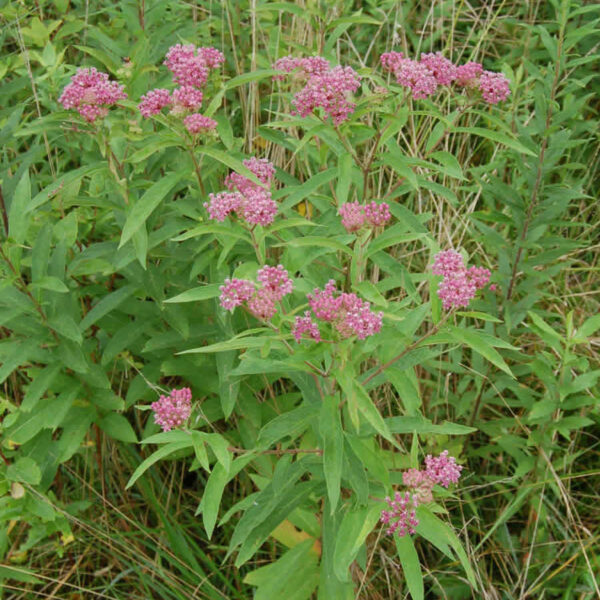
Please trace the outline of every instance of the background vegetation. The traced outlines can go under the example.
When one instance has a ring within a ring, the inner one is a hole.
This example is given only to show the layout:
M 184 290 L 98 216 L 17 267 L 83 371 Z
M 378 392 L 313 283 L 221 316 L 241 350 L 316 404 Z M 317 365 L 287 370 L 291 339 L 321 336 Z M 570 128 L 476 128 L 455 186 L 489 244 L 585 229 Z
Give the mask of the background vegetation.
M 496 349 L 517 378 L 465 348 L 429 355 L 411 366 L 420 385 L 420 398 L 407 406 L 406 381 L 389 385 L 377 404 L 395 407 L 402 396 L 405 415 L 423 414 L 435 424 L 450 422 L 470 428 L 467 435 L 433 427 L 418 436 L 424 451 L 446 445 L 464 461 L 466 475 L 452 504 L 451 518 L 468 555 L 479 591 L 473 593 L 458 560 L 417 538 L 427 598 L 504 598 L 585 599 L 598 597 L 600 490 L 598 387 L 599 151 L 598 80 L 600 5 L 575 1 L 525 2 L 267 1 L 113 2 L 43 0 L 1 3 L 0 138 L 2 207 L 0 313 L 1 448 L 4 465 L 0 480 L 0 585 L 5 598 L 251 598 L 291 597 L 299 582 L 283 591 L 261 589 L 255 569 L 279 558 L 298 530 L 277 529 L 251 561 L 238 568 L 226 555 L 243 501 L 263 486 L 274 465 L 266 455 L 254 470 L 225 485 L 219 526 L 209 540 L 197 511 L 208 477 L 186 457 L 156 464 L 128 490 L 127 480 L 150 451 L 135 443 L 157 430 L 146 413 L 133 408 L 156 399 L 155 387 L 191 386 L 213 428 L 243 445 L 252 441 L 275 396 L 284 411 L 295 404 L 295 390 L 262 375 L 239 376 L 226 391 L 220 377 L 237 366 L 237 352 L 193 356 L 174 353 L 232 337 L 231 324 L 219 318 L 215 302 L 164 303 L 200 281 L 218 282 L 229 276 L 232 246 L 215 246 L 213 237 L 177 237 L 204 216 L 190 158 L 172 150 L 173 139 L 139 120 L 134 103 L 149 89 L 166 83 L 169 75 L 161 65 L 166 49 L 179 41 L 218 47 L 226 54 L 224 87 L 214 84 L 220 138 L 228 154 L 267 156 L 276 164 L 291 210 L 309 218 L 340 189 L 321 172 L 340 167 L 334 154 L 306 141 L 302 129 L 285 123 L 290 98 L 271 77 L 244 78 L 244 74 L 267 68 L 280 56 L 319 54 L 365 73 L 377 67 L 380 54 L 393 48 L 411 55 L 440 50 L 457 62 L 473 58 L 510 77 L 513 92 L 500 111 L 484 111 L 444 140 L 444 149 L 456 157 L 460 176 L 426 173 L 403 164 L 406 181 L 395 187 L 394 166 L 378 165 L 379 196 L 395 203 L 395 216 L 435 237 L 441 246 L 461 246 L 497 273 L 498 295 L 481 308 L 498 319 L 480 326 L 506 343 Z M 112 118 L 101 147 L 56 101 L 76 66 L 96 66 L 126 84 L 130 107 Z M 351 568 L 356 598 L 406 598 L 407 591 L 394 544 L 374 530 Z M 118 246 L 128 216 L 120 205 L 123 195 L 137 196 L 174 169 L 187 171 L 174 196 L 133 235 L 134 243 Z M 428 254 L 417 239 L 380 253 L 400 265 L 400 300 L 423 291 Z M 432 133 L 436 120 L 415 110 L 408 121 L 415 158 Z M 311 259 L 325 272 L 335 264 L 317 251 L 302 249 L 286 257 L 300 266 Z M 216 160 L 203 165 L 203 179 L 216 192 L 227 170 Z M 237 405 L 229 420 L 223 419 L 222 397 Z M 318 528 L 307 513 L 303 531 L 311 534 Z M 488 134 L 474 131 L 482 118 Z M 378 269 L 391 268 L 382 256 Z M 401 441 L 410 450 L 411 435 Z

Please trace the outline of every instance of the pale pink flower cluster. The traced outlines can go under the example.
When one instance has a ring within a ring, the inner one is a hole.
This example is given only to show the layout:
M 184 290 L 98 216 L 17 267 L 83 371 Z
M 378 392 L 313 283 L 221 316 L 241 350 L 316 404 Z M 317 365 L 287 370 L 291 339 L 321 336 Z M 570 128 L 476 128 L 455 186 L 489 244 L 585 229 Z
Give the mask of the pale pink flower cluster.
M 272 198 L 270 189 L 254 182 L 243 175 L 233 172 L 226 177 L 225 184 L 229 191 L 224 191 L 217 194 L 209 194 L 210 202 L 204 203 L 204 207 L 208 210 L 210 218 L 219 221 L 224 221 L 226 217 L 233 213 L 251 225 L 268 225 L 273 222 L 278 210 L 277 204 Z M 242 161 L 244 165 L 266 186 L 270 186 L 275 172 L 274 166 L 268 160 L 253 158 Z
M 237 306 L 242 306 L 245 302 L 249 311 L 257 318 L 264 321 L 270 320 L 275 314 L 277 310 L 276 304 L 286 295 L 290 294 L 293 289 L 293 283 L 287 271 L 281 264 L 275 267 L 263 266 L 257 273 L 258 288 L 252 281 L 234 278 L 226 280 L 220 288 L 220 302 L 222 307 L 231 311 Z
M 483 99 L 490 104 L 495 104 L 506 99 L 510 95 L 509 80 L 501 73 L 487 71 L 483 71 L 480 77 L 479 84 L 479 88 L 482 94 Z
M 171 94 L 170 94 L 169 90 L 162 88 L 156 88 L 141 97 L 141 101 L 138 107 L 143 117 L 147 118 L 160 113 L 162 109 L 172 104 Z
M 321 337 L 318 325 L 311 317 L 310 311 L 305 311 L 304 316 L 296 316 L 294 324 L 292 328 L 292 333 L 297 342 L 300 343 L 303 334 L 308 334 L 309 337 L 318 342 L 321 341 Z
M 483 70 L 482 64 L 470 61 L 462 65 L 455 65 L 439 52 L 422 54 L 419 61 L 407 58 L 400 52 L 389 52 L 381 55 L 380 60 L 384 70 L 392 72 L 396 78 L 397 83 L 410 89 L 414 98 L 426 98 L 436 92 L 438 86 L 450 86 L 454 81 L 459 87 L 472 88 L 478 88 L 484 101 L 491 104 L 495 104 L 507 98 L 510 94 L 509 81 L 503 74 Z
M 438 457 L 434 457 L 428 454 L 425 460 L 426 469 L 425 474 L 435 483 L 447 488 L 449 487 L 450 483 L 457 483 L 460 477 L 463 466 L 456 464 L 456 459 L 448 454 L 448 450 L 444 450 Z
M 63 90 L 59 100 L 65 109 L 75 109 L 87 122 L 94 122 L 97 118 L 106 116 L 108 112 L 108 107 L 127 97 L 122 85 L 115 81 L 110 81 L 108 74 L 99 71 L 93 68 L 79 68 L 69 83 Z
M 477 291 L 484 288 L 489 282 L 491 274 L 488 269 L 481 267 L 473 267 L 467 268 L 461 255 L 452 249 L 438 253 L 435 257 L 432 272 L 438 275 L 442 275 L 443 279 L 438 288 L 438 295 L 442 302 L 444 309 L 448 310 L 453 307 L 467 307 L 469 303 L 475 296 Z
M 381 511 L 381 522 L 388 525 L 387 534 L 392 535 L 396 534 L 400 537 L 404 537 L 415 533 L 419 522 L 416 516 L 416 508 L 418 503 L 415 497 L 408 492 L 402 493 L 396 491 L 393 499 L 386 497 L 386 501 L 390 509 Z
M 316 287 L 311 294 L 307 295 L 309 304 L 316 318 L 331 323 L 342 339 L 354 336 L 361 340 L 380 331 L 382 326 L 383 312 L 374 313 L 370 308 L 370 303 L 362 300 L 356 294 L 340 292 L 337 288 L 334 280 L 330 280 L 322 291 Z
M 182 86 L 188 86 L 201 87 L 206 83 L 210 69 L 218 68 L 225 60 L 224 56 L 218 49 L 207 47 L 196 47 L 192 44 L 185 45 L 177 44 L 168 50 L 164 63 L 173 74 L 173 78 L 174 82 Z
M 411 490 L 403 493 L 396 492 L 393 501 L 387 496 L 386 501 L 391 510 L 382 510 L 380 521 L 390 526 L 386 532 L 391 535 L 396 533 L 401 537 L 414 533 L 419 522 L 416 516 L 415 509 L 421 504 L 426 504 L 433 501 L 433 487 L 438 484 L 446 488 L 452 483 L 458 483 L 463 467 L 457 464 L 454 457 L 449 456 L 448 451 L 444 450 L 437 458 L 427 454 L 425 461 L 425 470 L 411 468 L 403 473 L 403 484 Z
M 173 90 L 172 95 L 168 90 L 161 88 L 151 90 L 142 97 L 138 107 L 143 117 L 147 118 L 159 114 L 163 108 L 169 107 L 171 115 L 178 116 L 188 115 L 194 119 L 185 118 L 184 124 L 190 133 L 195 134 L 208 132 L 216 127 L 216 122 L 196 112 L 188 114 L 198 110 L 202 104 L 203 98 L 203 92 L 199 89 L 206 83 L 210 70 L 217 68 L 224 62 L 224 55 L 218 50 L 214 48 L 204 47 L 197 48 L 193 45 L 185 45 L 177 44 L 168 50 L 164 63 L 172 73 L 174 82 L 180 86 Z
M 290 55 L 279 59 L 271 66 L 275 70 L 280 70 L 288 73 L 297 70 L 304 75 L 310 76 L 325 73 L 330 67 L 329 61 L 319 56 L 305 57 L 293 57 Z M 285 80 L 285 75 L 275 75 L 272 79 L 279 80 Z
M 215 129 L 217 126 L 217 122 L 209 117 L 194 112 L 193 114 L 189 115 L 184 118 L 184 125 L 191 134 L 205 133 Z
M 363 205 L 357 202 L 344 203 L 339 208 L 339 214 L 341 217 L 341 222 L 348 233 L 356 232 L 366 226 L 375 228 L 384 226 L 390 219 L 391 215 L 388 204 L 384 202 L 379 204 L 373 201 L 366 205 Z
M 305 117 L 320 107 L 332 120 L 336 126 L 347 120 L 350 114 L 354 113 L 355 105 L 349 98 L 360 87 L 360 76 L 350 67 L 343 67 L 339 66 L 324 72 L 312 75 L 308 80 L 304 88 L 295 95 L 293 101 L 295 109 L 293 113 Z
M 190 388 L 183 388 L 181 389 L 173 389 L 168 396 L 161 395 L 159 399 L 151 404 L 151 407 L 154 412 L 154 417 L 155 423 L 161 426 L 164 431 L 169 431 L 174 428 L 178 428 L 184 424 L 190 416 L 191 412 L 191 402 L 192 396 Z
M 297 71 L 299 76 L 306 79 L 305 86 L 295 94 L 293 101 L 294 109 L 292 113 L 305 117 L 320 107 L 336 126 L 348 119 L 349 115 L 354 112 L 355 105 L 351 100 L 351 96 L 360 86 L 360 76 L 350 67 L 344 67 L 338 66 L 331 69 L 328 61 L 318 56 L 299 58 L 289 56 L 279 59 L 272 68 L 287 72 Z M 275 75 L 275 79 L 284 79 L 284 75 Z

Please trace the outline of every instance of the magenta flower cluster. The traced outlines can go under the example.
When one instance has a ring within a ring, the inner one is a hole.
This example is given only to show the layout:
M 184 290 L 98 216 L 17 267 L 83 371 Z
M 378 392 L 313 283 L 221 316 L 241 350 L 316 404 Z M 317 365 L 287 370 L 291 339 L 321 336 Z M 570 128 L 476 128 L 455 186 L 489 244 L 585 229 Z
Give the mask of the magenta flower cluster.
M 470 88 L 478 88 L 484 101 L 491 104 L 495 104 L 506 99 L 510 94 L 509 81 L 503 74 L 484 70 L 481 64 L 472 61 L 461 65 L 455 65 L 439 52 L 422 54 L 419 61 L 407 58 L 400 52 L 391 52 L 382 54 L 380 60 L 384 70 L 392 72 L 399 84 L 410 89 L 415 99 L 425 98 L 435 93 L 439 86 L 449 86 L 454 83 L 461 87 Z
M 223 308 L 231 311 L 237 306 L 245 304 L 250 313 L 260 320 L 269 321 L 277 313 L 277 303 L 286 295 L 290 294 L 293 289 L 293 283 L 287 271 L 281 264 L 275 267 L 267 266 L 262 267 L 257 273 L 258 287 L 251 281 L 237 278 L 227 279 L 221 287 L 220 303 Z
M 156 424 L 160 425 L 164 432 L 172 429 L 180 427 L 189 419 L 191 412 L 191 402 L 192 396 L 190 388 L 183 388 L 181 389 L 173 389 L 168 396 L 161 395 L 159 399 L 151 404 L 151 407 L 154 412 L 154 419 Z
M 343 67 L 339 66 L 330 68 L 328 61 L 320 57 L 296 58 L 289 56 L 278 60 L 273 66 L 274 69 L 281 70 L 286 72 L 297 71 L 299 76 L 307 79 L 303 88 L 295 94 L 292 102 L 294 106 L 293 114 L 305 117 L 312 113 L 318 108 L 322 108 L 325 114 L 331 118 L 334 125 L 338 126 L 348 119 L 349 115 L 354 112 L 355 105 L 351 100 L 351 95 L 359 88 L 361 77 L 350 67 Z M 282 75 L 276 75 L 275 79 L 283 79 Z
M 59 100 L 65 109 L 75 109 L 87 122 L 94 122 L 97 118 L 106 116 L 108 112 L 108 107 L 127 97 L 122 85 L 115 81 L 110 81 L 108 74 L 99 71 L 93 68 L 79 68 L 68 85 L 64 88 Z
M 315 288 L 312 293 L 307 296 L 309 305 L 317 319 L 331 323 L 342 339 L 354 336 L 361 340 L 380 331 L 382 326 L 383 312 L 373 312 L 370 308 L 370 303 L 359 298 L 356 294 L 340 292 L 337 288 L 334 280 L 330 280 L 323 289 Z M 308 332 L 313 339 L 317 339 L 317 330 L 315 324 L 306 320 L 309 316 L 306 312 L 304 317 L 297 317 L 292 331 L 297 340 L 303 333 Z
M 344 203 L 339 208 L 339 214 L 341 217 L 341 222 L 348 233 L 356 232 L 366 226 L 373 228 L 382 227 L 389 221 L 391 217 L 389 206 L 386 202 L 378 204 L 374 201 L 366 205 L 363 205 L 357 202 Z
M 229 191 L 223 191 L 216 194 L 209 194 L 209 202 L 205 202 L 204 206 L 207 210 L 211 219 L 221 222 L 233 213 L 250 225 L 268 225 L 273 222 L 278 210 L 277 204 L 273 199 L 269 188 L 275 173 L 275 167 L 266 159 L 258 159 L 254 157 L 243 161 L 244 166 L 250 170 L 263 185 L 259 184 L 240 174 L 233 172 L 228 175 L 224 183 Z
M 491 274 L 488 269 L 481 267 L 473 267 L 467 268 L 461 255 L 453 250 L 447 250 L 438 253 L 435 257 L 432 272 L 443 277 L 438 289 L 438 296 L 442 301 L 443 309 L 448 310 L 454 307 L 467 307 L 469 303 L 475 296 L 477 291 L 484 288 L 489 282 Z
M 403 473 L 403 484 L 410 490 L 403 493 L 395 492 L 394 499 L 385 498 L 390 510 L 382 510 L 380 521 L 388 526 L 387 533 L 391 535 L 396 533 L 401 537 L 415 533 L 416 528 L 419 522 L 416 516 L 416 508 L 421 504 L 426 504 L 433 501 L 433 487 L 437 484 L 447 488 L 452 483 L 458 483 L 463 467 L 457 464 L 455 458 L 449 455 L 448 451 L 444 450 L 437 458 L 427 454 L 425 461 L 426 470 L 410 469 Z
M 218 68 L 224 61 L 224 55 L 216 48 L 177 44 L 168 50 L 164 64 L 173 73 L 173 82 L 179 86 L 170 93 L 167 89 L 159 88 L 151 90 L 143 96 L 138 107 L 142 116 L 146 118 L 159 114 L 163 108 L 170 108 L 170 114 L 177 116 L 184 116 L 184 125 L 189 132 L 194 135 L 207 132 L 212 130 L 218 125 L 215 121 L 196 112 L 202 104 L 203 96 L 201 89 L 206 83 L 210 70 Z

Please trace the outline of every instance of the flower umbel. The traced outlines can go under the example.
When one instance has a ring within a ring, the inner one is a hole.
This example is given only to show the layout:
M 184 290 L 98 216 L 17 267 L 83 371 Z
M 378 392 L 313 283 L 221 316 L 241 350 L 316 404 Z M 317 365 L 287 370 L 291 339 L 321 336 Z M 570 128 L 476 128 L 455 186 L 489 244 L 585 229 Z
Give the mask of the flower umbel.
M 151 407 L 154 412 L 154 419 L 156 424 L 160 425 L 164 432 L 172 429 L 180 427 L 187 421 L 191 413 L 191 400 L 192 396 L 190 388 L 183 388 L 181 389 L 173 389 L 168 396 L 161 395 L 159 399 L 151 404 Z
M 414 534 L 419 523 L 415 510 L 418 505 L 418 501 L 416 497 L 408 492 L 401 493 L 396 491 L 393 499 L 385 497 L 390 510 L 382 510 L 380 521 L 388 526 L 386 533 L 392 535 L 396 534 L 400 537 Z
M 59 99 L 64 108 L 77 110 L 82 117 L 89 122 L 93 122 L 99 117 L 104 117 L 108 112 L 108 107 L 127 97 L 122 85 L 115 81 L 110 81 L 108 74 L 99 71 L 93 68 L 79 68 L 69 84 L 65 87 Z

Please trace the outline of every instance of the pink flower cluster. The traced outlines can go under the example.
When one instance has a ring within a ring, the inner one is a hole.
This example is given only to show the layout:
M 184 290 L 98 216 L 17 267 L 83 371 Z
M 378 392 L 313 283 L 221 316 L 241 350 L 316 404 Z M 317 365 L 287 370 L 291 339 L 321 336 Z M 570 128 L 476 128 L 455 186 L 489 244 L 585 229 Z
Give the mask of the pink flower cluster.
M 302 76 L 310 76 L 322 74 L 329 70 L 330 66 L 329 62 L 325 59 L 319 56 L 305 57 L 293 57 L 290 55 L 279 59 L 271 66 L 275 70 L 280 70 L 289 73 L 298 70 Z M 286 75 L 276 75 L 272 78 L 278 80 L 284 80 Z
M 383 312 L 374 313 L 370 308 L 370 303 L 362 300 L 355 293 L 339 293 L 334 280 L 330 280 L 323 290 L 316 288 L 307 296 L 309 304 L 317 319 L 331 323 L 340 336 L 345 339 L 354 336 L 361 340 L 380 331 L 382 326 Z M 309 324 L 305 322 L 304 328 Z
M 252 281 L 234 278 L 226 280 L 220 288 L 221 293 L 220 298 L 221 307 L 231 311 L 236 307 L 246 303 L 248 310 L 257 318 L 264 321 L 270 320 L 275 314 L 277 310 L 276 303 L 293 291 L 293 283 L 289 276 L 287 271 L 281 264 L 275 267 L 267 266 L 262 267 L 257 273 L 258 289 Z
M 179 86 L 171 94 L 167 89 L 159 88 L 151 90 L 143 96 L 138 107 L 143 117 L 147 118 L 159 114 L 163 108 L 169 107 L 172 115 L 179 116 L 188 115 L 184 120 L 184 125 L 191 134 L 205 133 L 214 129 L 217 125 L 215 121 L 196 112 L 188 114 L 192 111 L 197 111 L 201 106 L 203 99 L 203 92 L 199 89 L 206 83 L 210 70 L 217 68 L 224 62 L 224 55 L 215 48 L 176 44 L 168 50 L 164 63 L 172 73 L 174 82 Z
M 388 497 L 385 499 L 390 509 L 389 511 L 385 510 L 381 511 L 381 522 L 388 525 L 387 534 L 392 535 L 397 533 L 399 537 L 403 537 L 414 534 L 419 523 L 415 510 L 418 504 L 415 497 L 408 492 L 402 493 L 396 491 L 393 500 Z
M 275 172 L 274 166 L 266 159 L 258 159 L 254 157 L 243 161 L 244 166 L 252 172 L 263 185 L 258 184 L 246 177 L 234 172 L 229 174 L 225 180 L 225 184 L 229 191 L 225 191 L 209 195 L 210 202 L 203 203 L 211 219 L 222 222 L 232 213 L 236 213 L 238 217 L 242 219 L 251 225 L 268 225 L 273 222 L 278 209 L 276 202 L 272 198 L 271 191 L 264 186 L 270 186 Z
M 491 274 L 488 269 L 481 267 L 473 267 L 467 268 L 461 255 L 453 250 L 441 251 L 435 256 L 432 270 L 434 274 L 444 276 L 438 288 L 438 295 L 442 302 L 443 308 L 447 310 L 453 307 L 467 307 L 469 303 L 475 296 L 477 291 L 484 288 L 489 282 Z
M 195 134 L 204 133 L 213 130 L 217 127 L 217 122 L 210 118 L 200 114 L 196 113 L 184 117 L 184 125 L 190 133 Z
M 478 88 L 484 101 L 491 104 L 495 104 L 506 99 L 510 94 L 509 81 L 503 74 L 484 70 L 481 64 L 471 61 L 459 66 L 455 65 L 439 52 L 422 54 L 419 61 L 407 58 L 400 52 L 390 52 L 381 55 L 380 60 L 384 70 L 392 72 L 396 78 L 397 83 L 410 89 L 414 98 L 425 98 L 433 94 L 439 86 L 450 86 L 454 81 L 459 87 L 472 88 Z
M 374 201 L 366 205 L 363 205 L 357 202 L 345 203 L 339 207 L 339 213 L 342 218 L 341 222 L 348 233 L 356 232 L 367 225 L 373 228 L 384 226 L 391 217 L 388 203 L 378 204 Z
M 299 344 L 304 334 L 306 334 L 313 340 L 317 342 L 321 341 L 321 337 L 318 325 L 311 317 L 310 311 L 305 311 L 304 316 L 296 316 L 294 324 L 292 328 L 292 334 Z
M 401 538 L 408 534 L 413 534 L 419 522 L 416 516 L 415 510 L 419 504 L 426 504 L 433 501 L 433 486 L 438 484 L 446 488 L 452 483 L 457 483 L 460 477 L 463 466 L 457 465 L 454 457 L 449 456 L 448 451 L 444 450 L 438 457 L 427 456 L 425 460 L 426 470 L 410 469 L 403 473 L 403 484 L 411 490 L 403 493 L 396 492 L 393 501 L 387 496 L 386 501 L 391 510 L 382 510 L 380 521 L 389 525 L 387 533 L 392 535 L 396 532 Z
M 174 428 L 177 428 L 184 424 L 190 416 L 191 412 L 191 400 L 192 396 L 190 388 L 183 388 L 181 389 L 173 389 L 168 396 L 161 395 L 159 399 L 151 404 L 151 407 L 154 412 L 154 417 L 155 423 L 161 426 L 164 431 L 169 431 Z
M 302 117 L 306 117 L 319 107 L 330 117 L 336 126 L 348 119 L 349 115 L 354 112 L 355 105 L 349 98 L 360 86 L 360 76 L 350 67 L 338 67 L 330 68 L 329 62 L 321 57 L 316 56 L 304 58 L 294 58 L 289 56 L 278 60 L 273 66 L 274 69 L 281 70 L 289 73 L 297 69 L 299 75 L 307 79 L 304 87 L 295 95 L 293 100 L 294 110 L 292 114 L 296 114 Z M 283 79 L 284 75 L 275 75 L 274 79 Z
M 122 85 L 115 81 L 110 81 L 108 74 L 99 71 L 93 68 L 79 68 L 60 96 L 59 101 L 65 109 L 75 109 L 87 122 L 93 122 L 99 117 L 104 117 L 108 112 L 108 107 L 127 97 Z

